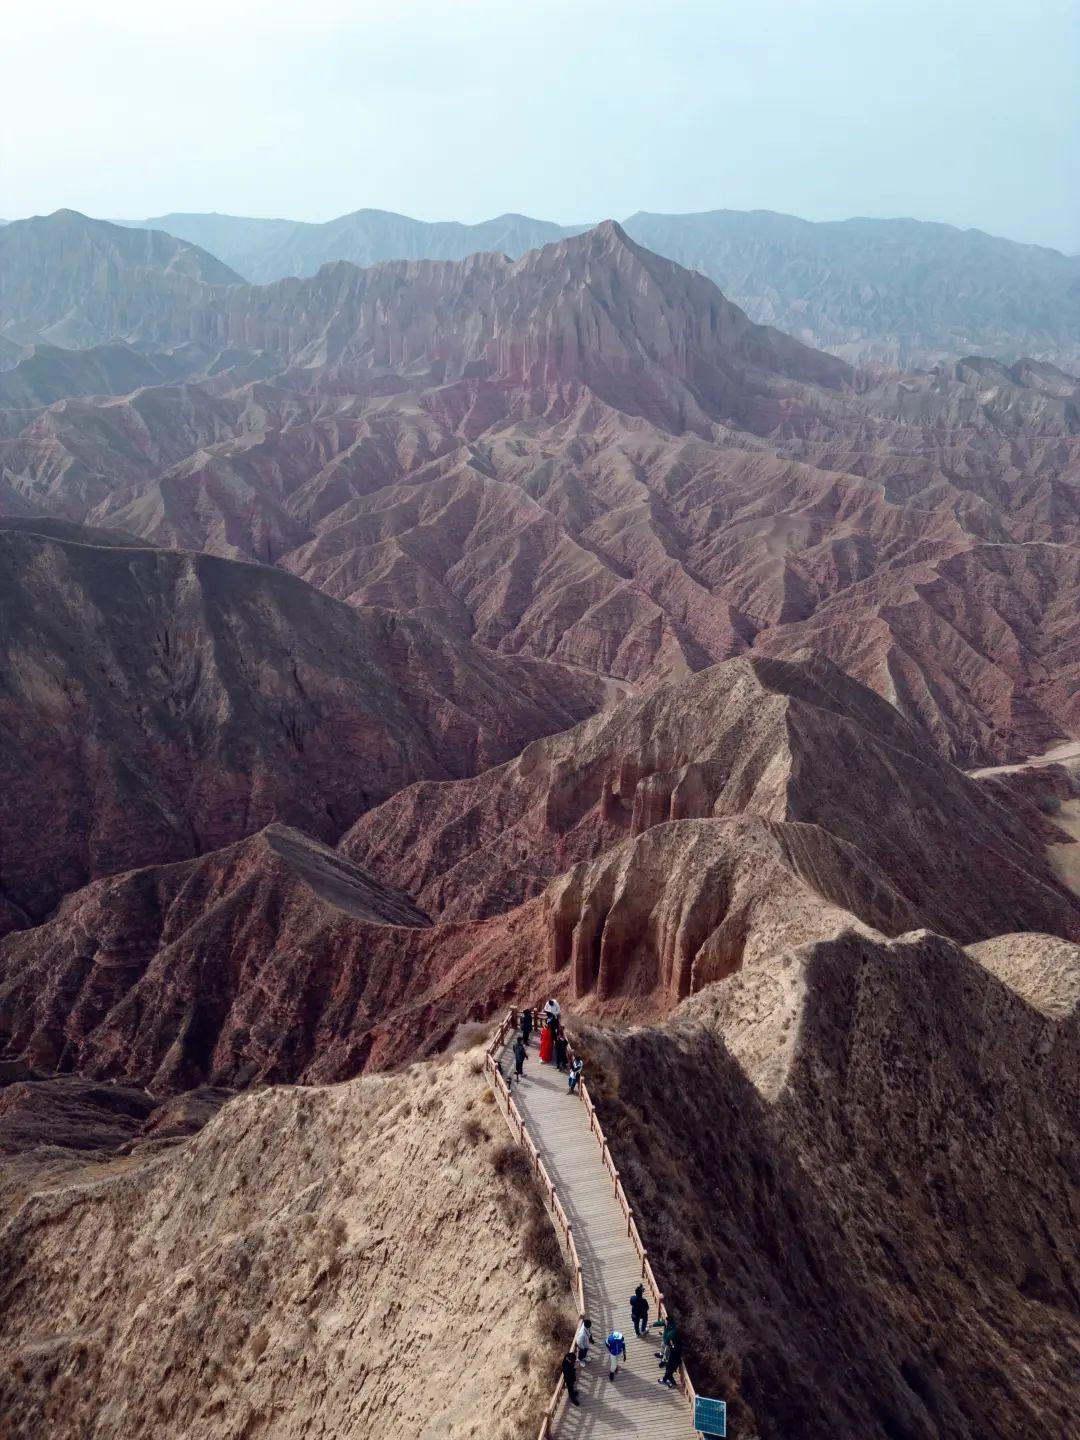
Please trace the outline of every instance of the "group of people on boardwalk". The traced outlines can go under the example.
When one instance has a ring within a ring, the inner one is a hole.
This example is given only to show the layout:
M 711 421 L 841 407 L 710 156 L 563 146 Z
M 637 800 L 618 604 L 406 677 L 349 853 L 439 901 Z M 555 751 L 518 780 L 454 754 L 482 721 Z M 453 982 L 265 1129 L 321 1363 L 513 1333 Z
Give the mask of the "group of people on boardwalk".
M 583 1066 L 580 1058 L 569 1061 L 569 1044 L 563 1024 L 559 1002 L 553 998 L 544 1005 L 539 1031 L 539 1057 L 541 1063 L 554 1063 L 557 1070 L 567 1074 L 569 1094 L 577 1093 Z M 527 1007 L 521 1012 L 520 1029 L 513 1047 L 516 1079 L 522 1080 L 534 1023 L 533 1011 Z
M 583 1068 L 579 1056 L 569 1061 L 569 1047 L 559 1002 L 553 998 L 546 1002 L 538 1018 L 529 1007 L 521 1011 L 518 1031 L 513 1044 L 514 1078 L 521 1082 L 534 1028 L 539 1028 L 539 1059 L 542 1064 L 554 1064 L 557 1070 L 568 1074 L 568 1093 L 577 1093 Z M 562 1358 L 561 1373 L 568 1400 L 574 1407 L 580 1404 L 578 1392 L 578 1368 L 588 1363 L 590 1349 L 593 1344 L 592 1320 L 582 1314 L 571 1347 Z M 669 1314 L 654 1321 L 653 1328 L 661 1330 L 660 1347 L 654 1354 L 662 1373 L 658 1383 L 674 1389 L 683 1358 L 682 1343 L 675 1323 Z M 650 1304 L 643 1284 L 638 1284 L 629 1301 L 631 1323 L 635 1337 L 648 1339 Z M 617 1329 L 613 1329 L 602 1342 L 607 1358 L 609 1382 L 614 1382 L 627 1356 L 625 1336 Z
M 577 1407 L 580 1403 L 577 1388 L 578 1366 L 587 1364 L 593 1339 L 591 1318 L 582 1314 L 571 1348 L 563 1358 L 562 1375 L 569 1402 Z M 660 1349 L 653 1354 L 664 1372 L 658 1382 L 668 1388 L 676 1388 L 676 1377 L 682 1364 L 683 1354 L 681 1338 L 674 1320 L 668 1316 L 654 1322 L 654 1327 L 661 1330 Z M 631 1319 L 635 1336 L 648 1339 L 650 1304 L 640 1283 L 630 1298 Z M 604 1340 L 604 1349 L 608 1359 L 608 1380 L 613 1383 L 627 1355 L 625 1337 L 615 1328 Z

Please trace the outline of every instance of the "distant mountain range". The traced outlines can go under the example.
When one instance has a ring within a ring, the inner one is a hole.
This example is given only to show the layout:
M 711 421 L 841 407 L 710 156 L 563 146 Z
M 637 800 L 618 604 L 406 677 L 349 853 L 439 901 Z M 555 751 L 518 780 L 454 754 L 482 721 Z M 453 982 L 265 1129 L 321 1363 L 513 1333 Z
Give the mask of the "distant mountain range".
M 612 220 L 521 254 L 325 263 L 312 275 L 252 285 L 205 247 L 161 230 L 130 229 L 66 212 L 0 228 L 0 1404 L 5 1440 L 98 1436 L 221 1435 L 361 1435 L 538 1433 L 515 1375 L 547 1373 L 552 1323 L 534 1329 L 487 1277 L 508 1276 L 531 1305 L 563 1284 L 536 1264 L 521 1172 L 501 1169 L 502 1120 L 486 1104 L 476 1037 L 511 1005 L 560 1000 L 587 1073 L 702 1390 L 726 1396 L 738 1435 L 920 1440 L 1068 1434 L 1076 1397 L 1066 1356 L 1079 1345 L 1072 1140 L 1080 1074 L 1080 382 L 1046 361 L 969 357 L 917 371 L 862 369 L 749 317 L 706 276 L 655 253 Z M 1016 258 L 1065 259 L 943 231 L 947 245 L 987 246 L 1004 260 L 919 268 L 935 227 L 917 227 L 889 291 L 788 260 L 789 281 L 879 326 L 978 293 L 1011 335 L 1038 333 Z M 451 1384 L 427 1334 L 444 1293 L 462 1302 L 441 1324 L 460 1333 L 478 1308 L 526 1348 L 484 1334 L 483 1389 Z M 420 1351 L 425 1364 L 372 1385 L 371 1356 Z M 465 1391 L 482 1422 L 459 1423 L 440 1397 Z M 530 221 L 500 221 L 499 248 L 526 246 Z M 512 1426 L 491 1417 L 494 1388 L 514 1391 Z M 521 1096 L 559 1081 L 531 1061 Z M 382 1167 L 358 1209 L 355 1175 Z M 387 1295 L 412 1328 L 386 1329 Z
M 654 251 L 708 276 L 757 322 L 770 324 L 855 363 L 923 368 L 978 352 L 1010 362 L 1027 355 L 1076 370 L 1080 365 L 1080 257 L 940 224 L 905 219 L 810 222 L 775 212 L 721 210 L 687 215 L 636 213 L 621 223 L 631 237 Z M 365 266 L 392 259 L 461 259 L 475 252 L 499 251 L 517 259 L 527 251 L 586 230 L 509 213 L 475 225 L 424 222 L 380 210 L 363 209 L 321 224 L 212 214 L 168 214 L 138 223 L 202 247 L 250 282 L 266 283 L 288 276 L 312 276 L 325 263 L 344 259 Z

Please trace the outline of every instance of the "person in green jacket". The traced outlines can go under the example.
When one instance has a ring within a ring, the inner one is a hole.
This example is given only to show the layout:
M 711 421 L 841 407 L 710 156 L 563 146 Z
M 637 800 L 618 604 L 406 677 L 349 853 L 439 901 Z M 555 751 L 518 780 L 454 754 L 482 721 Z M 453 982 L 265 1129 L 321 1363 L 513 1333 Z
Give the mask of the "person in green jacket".
M 666 1366 L 670 1350 L 677 1337 L 677 1328 L 672 1317 L 669 1315 L 662 1320 L 654 1321 L 654 1327 L 661 1327 L 661 1348 L 655 1354 L 661 1369 Z

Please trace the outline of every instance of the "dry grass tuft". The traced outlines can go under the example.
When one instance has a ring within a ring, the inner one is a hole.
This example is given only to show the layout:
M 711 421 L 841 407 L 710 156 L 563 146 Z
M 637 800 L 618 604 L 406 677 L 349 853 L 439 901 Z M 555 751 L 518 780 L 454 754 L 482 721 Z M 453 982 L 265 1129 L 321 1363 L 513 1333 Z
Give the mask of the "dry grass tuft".
M 567 1269 L 562 1250 L 554 1228 L 545 1211 L 541 1209 L 531 1214 L 522 1237 L 521 1254 L 530 1263 L 557 1273 L 562 1273 Z
M 476 1117 L 468 1117 L 462 1124 L 460 1133 L 464 1141 L 473 1148 L 489 1138 L 489 1133 Z

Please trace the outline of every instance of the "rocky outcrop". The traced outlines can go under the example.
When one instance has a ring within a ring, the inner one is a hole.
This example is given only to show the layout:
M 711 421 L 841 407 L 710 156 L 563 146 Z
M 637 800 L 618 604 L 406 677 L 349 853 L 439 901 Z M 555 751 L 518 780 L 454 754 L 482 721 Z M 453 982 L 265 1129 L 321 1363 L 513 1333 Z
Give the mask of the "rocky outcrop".
M 859 917 L 876 930 L 894 934 L 912 926 L 916 912 L 860 853 L 816 826 L 772 823 L 747 816 L 723 821 L 701 820 L 661 823 L 590 862 L 582 862 L 548 887 L 543 896 L 554 976 L 569 970 L 569 992 L 577 1009 L 583 1001 L 615 1002 L 624 1014 L 636 1004 L 665 1007 L 789 946 L 837 932 Z
M 686 1002 L 664 1026 L 620 1035 L 600 1029 L 583 1038 L 592 1089 L 649 1252 L 680 1323 L 697 1387 L 728 1398 L 731 1428 L 752 1436 L 863 1437 L 872 1434 L 974 1440 L 1001 1428 L 1065 1435 L 1072 1415 L 1070 1348 L 1080 1339 L 1074 1245 L 1077 1081 L 1080 1070 L 1075 1009 L 1055 1008 L 1045 992 L 1035 1009 L 1018 975 L 996 974 L 942 939 L 921 933 L 886 942 L 851 933 L 775 956 Z M 1050 946 L 1051 992 L 1075 997 L 1080 964 L 1076 947 L 1010 935 L 997 948 Z

